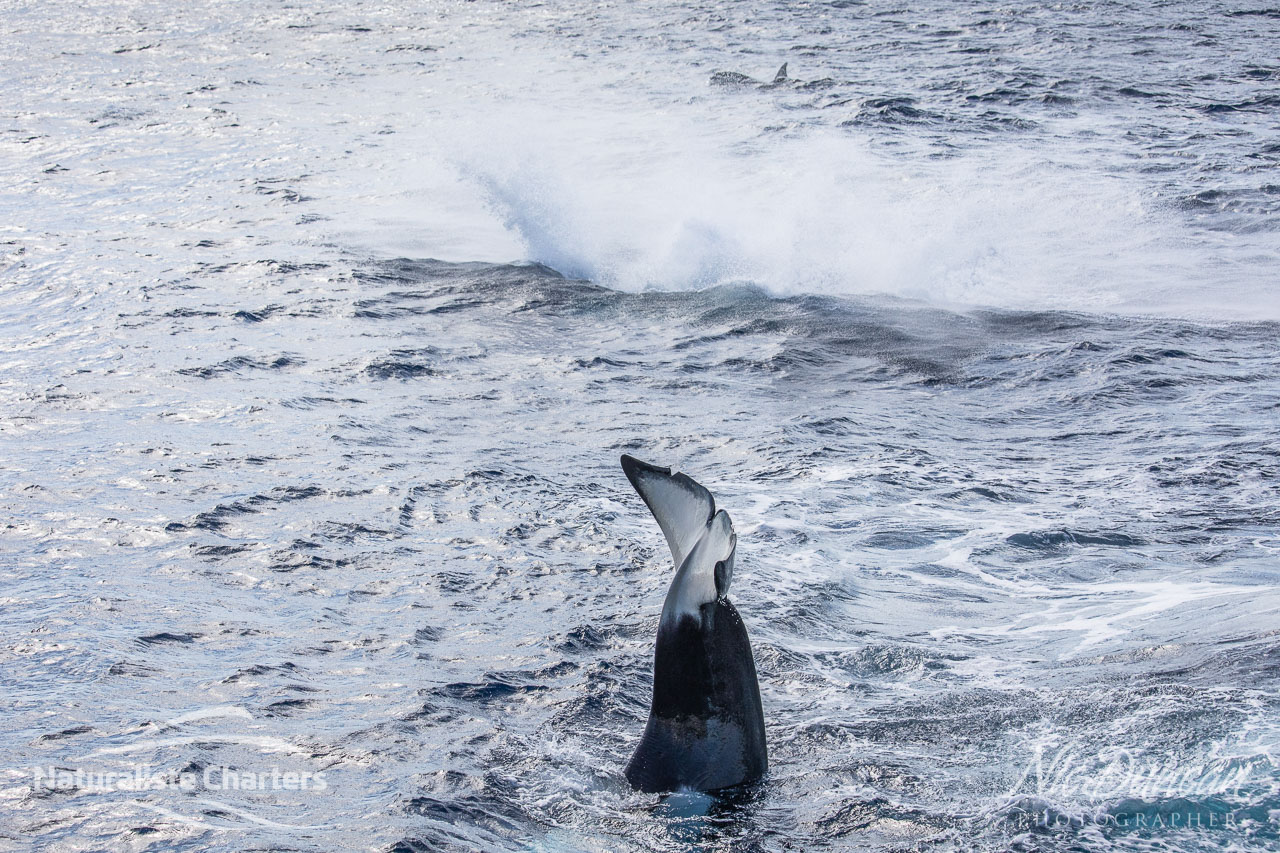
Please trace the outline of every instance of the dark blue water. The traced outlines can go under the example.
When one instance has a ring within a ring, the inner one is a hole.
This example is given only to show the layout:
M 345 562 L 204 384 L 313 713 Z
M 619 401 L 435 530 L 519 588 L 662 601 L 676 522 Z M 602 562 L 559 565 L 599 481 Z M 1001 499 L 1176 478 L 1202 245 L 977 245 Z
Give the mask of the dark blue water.
M 18 850 L 577 850 L 1274 849 L 1280 808 L 1280 596 L 1280 357 L 1277 353 L 1273 11 L 1204 4 L 900 8 L 876 4 L 478 5 L 90 10 L 52 4 L 6 10 L 1 310 L 0 493 L 3 497 L 0 839 Z M 637 795 L 621 776 L 647 715 L 654 631 L 672 568 L 660 533 L 617 465 L 622 452 L 683 470 L 708 486 L 734 518 L 739 542 L 733 596 L 753 642 L 771 750 L 767 780 L 730 798 Z

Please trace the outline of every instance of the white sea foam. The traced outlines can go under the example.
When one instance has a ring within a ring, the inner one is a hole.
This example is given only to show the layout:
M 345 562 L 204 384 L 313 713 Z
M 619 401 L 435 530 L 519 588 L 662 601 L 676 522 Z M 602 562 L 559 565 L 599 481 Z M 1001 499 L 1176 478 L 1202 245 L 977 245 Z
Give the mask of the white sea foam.
M 1039 593 L 1032 598 L 1039 606 L 1028 609 L 1013 620 L 997 625 L 968 627 L 964 632 L 971 635 L 993 637 L 1025 636 L 1040 634 L 1070 636 L 1076 640 L 1059 655 L 1059 660 L 1068 660 L 1112 643 L 1149 628 L 1151 620 L 1171 611 L 1183 611 L 1190 605 L 1239 601 L 1238 596 L 1256 596 L 1256 589 L 1246 586 L 1178 580 L 1173 581 L 1107 582 L 1082 585 L 1066 584 L 1050 593 Z M 932 632 L 938 638 L 955 632 L 954 628 L 939 628 Z
M 1271 283 L 1280 245 L 1273 232 L 1239 233 L 1203 228 L 1166 202 L 1150 177 L 1099 157 L 1099 138 L 1112 131 L 1086 115 L 1062 118 L 1035 133 L 1003 135 L 943 156 L 921 145 L 883 146 L 868 130 L 793 120 L 771 96 L 760 92 L 724 93 L 707 85 L 705 71 L 684 65 L 645 73 L 502 38 L 495 30 L 461 29 L 453 46 L 461 60 L 436 66 L 429 95 L 421 95 L 422 125 L 390 138 L 392 170 L 380 163 L 367 200 L 381 209 L 362 236 L 343 223 L 346 238 L 361 236 L 381 252 L 433 254 L 455 260 L 530 260 L 616 288 L 679 290 L 747 280 L 777 293 L 887 294 L 945 305 L 1167 314 L 1222 318 L 1280 317 L 1280 300 Z
M 1280 239 L 1261 217 L 1234 228 L 1171 205 L 1199 185 L 1168 186 L 1167 168 L 1134 170 L 1124 123 L 1090 105 L 1043 115 L 1026 131 L 923 130 L 895 136 L 865 125 L 843 126 L 864 99 L 906 86 L 900 70 L 835 50 L 822 59 L 790 57 L 793 77 L 840 79 L 843 100 L 826 110 L 812 97 L 755 89 L 726 91 L 707 84 L 712 70 L 737 66 L 766 80 L 792 47 L 783 34 L 758 28 L 751 54 L 699 39 L 655 58 L 644 21 L 665 19 L 660 9 L 584 10 L 558 5 L 513 11 L 462 3 L 418 10 L 390 7 L 352 18 L 340 10 L 221 17 L 186 31 L 160 13 L 144 17 L 157 42 L 143 51 L 130 42 L 106 58 L 83 49 L 111 33 L 79 17 L 55 34 L 26 35 L 35 73 L 19 95 L 11 136 L 35 140 L 17 147 L 3 190 L 23 226 L 14 243 L 32 263 L 101 245 L 94 235 L 111 232 L 117 250 L 146 245 L 147 273 L 161 279 L 203 235 L 226 240 L 230 215 L 254 236 L 222 252 L 253 254 L 262 241 L 452 260 L 531 260 L 617 288 L 679 290 L 747 280 L 777 293 L 888 294 L 941 304 L 1171 314 L 1213 318 L 1280 318 L 1274 282 Z M 127 252 L 67 272 L 93 282 L 138 269 L 140 254 Z M 66 66 L 56 77 L 40 77 L 40 58 L 60 54 Z M 315 57 L 340 58 L 350 73 L 336 75 Z M 296 191 L 300 207 L 281 209 L 281 191 Z M 237 51 L 221 55 L 230 32 L 241 33 Z M 74 103 L 60 96 L 62 83 L 79 86 Z M 299 214 L 326 216 L 328 221 L 299 223 Z M 120 75 L 129 89 L 106 85 Z M 14 25 L 39 27 L 20 15 Z

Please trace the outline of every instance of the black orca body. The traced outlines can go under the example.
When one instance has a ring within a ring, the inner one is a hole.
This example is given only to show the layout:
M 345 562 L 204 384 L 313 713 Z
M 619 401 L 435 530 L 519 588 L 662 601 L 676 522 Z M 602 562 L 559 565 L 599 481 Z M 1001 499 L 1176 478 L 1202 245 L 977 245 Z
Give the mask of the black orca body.
M 624 456 L 621 463 L 628 478 L 654 514 L 667 539 L 678 570 L 667 595 L 657 633 L 652 705 L 642 739 L 625 771 L 631 786 L 647 793 L 683 789 L 713 791 L 753 782 L 764 776 L 768 765 L 763 714 L 751 646 L 742 620 L 726 596 L 732 576 L 736 539 L 727 513 L 716 511 L 712 495 L 689 477 Z

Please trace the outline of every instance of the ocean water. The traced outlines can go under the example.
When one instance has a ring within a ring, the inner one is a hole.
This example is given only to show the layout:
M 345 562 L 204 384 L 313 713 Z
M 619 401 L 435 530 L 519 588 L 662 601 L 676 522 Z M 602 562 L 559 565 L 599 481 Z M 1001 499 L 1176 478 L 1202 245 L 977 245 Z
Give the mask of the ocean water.
M 1253 0 L 1223 3 L 509 3 L 112 3 L 0 5 L 0 345 L 0 697 L 0 847 L 57 851 L 120 850 L 1242 850 L 1280 846 L 1280 287 L 1280 10 Z M 654 630 L 672 567 L 659 531 L 617 465 L 622 452 L 685 471 L 712 489 L 739 533 L 733 597 L 752 637 L 772 753 L 767 780 L 730 797 L 637 795 L 621 776 L 647 715 Z

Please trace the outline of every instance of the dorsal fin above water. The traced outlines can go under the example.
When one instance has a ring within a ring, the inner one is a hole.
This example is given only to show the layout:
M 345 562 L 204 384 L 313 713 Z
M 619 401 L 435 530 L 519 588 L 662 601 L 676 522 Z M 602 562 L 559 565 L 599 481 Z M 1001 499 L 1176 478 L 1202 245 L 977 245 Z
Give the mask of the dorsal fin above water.
M 773 84 L 777 84 L 785 82 L 788 80 L 788 72 L 787 74 L 788 67 L 787 63 L 783 63 L 777 72 L 773 80 Z
M 628 479 L 647 505 L 663 532 L 671 551 L 675 568 L 680 569 L 715 515 L 715 500 L 707 489 L 683 473 L 672 473 L 671 469 L 651 465 L 624 454 L 621 458 L 622 467 Z

